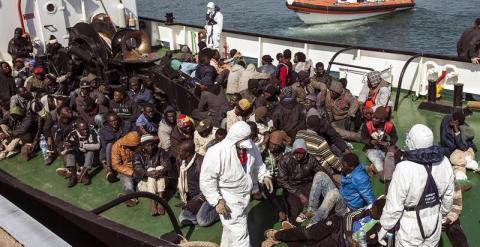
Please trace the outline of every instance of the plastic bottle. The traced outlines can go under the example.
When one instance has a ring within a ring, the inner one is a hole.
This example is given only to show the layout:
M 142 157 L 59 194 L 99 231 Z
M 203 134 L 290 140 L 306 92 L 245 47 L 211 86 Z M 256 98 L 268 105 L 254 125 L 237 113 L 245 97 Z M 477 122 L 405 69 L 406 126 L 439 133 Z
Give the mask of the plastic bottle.
M 40 138 L 39 146 L 40 146 L 41 151 L 43 159 L 46 160 L 48 159 L 48 146 L 44 135 L 42 134 Z
M 362 228 L 359 233 L 359 237 L 358 242 L 357 241 L 359 247 L 367 247 L 367 243 L 365 230 L 364 232 Z

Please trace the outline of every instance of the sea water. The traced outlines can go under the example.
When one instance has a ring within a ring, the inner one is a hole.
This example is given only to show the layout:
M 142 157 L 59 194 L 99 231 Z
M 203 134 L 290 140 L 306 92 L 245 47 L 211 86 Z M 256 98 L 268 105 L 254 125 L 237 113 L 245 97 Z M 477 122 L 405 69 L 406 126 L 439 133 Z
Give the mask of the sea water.
M 228 29 L 281 36 L 364 46 L 448 55 L 456 55 L 456 44 L 460 36 L 465 29 L 472 26 L 476 18 L 480 16 L 480 0 L 417 0 L 415 9 L 356 21 L 315 25 L 306 25 L 296 16 L 294 12 L 286 8 L 285 1 L 281 0 L 215 0 L 224 15 L 224 27 Z M 174 12 L 175 21 L 199 25 L 204 25 L 207 0 L 138 0 L 138 11 L 140 16 L 164 19 L 167 12 Z

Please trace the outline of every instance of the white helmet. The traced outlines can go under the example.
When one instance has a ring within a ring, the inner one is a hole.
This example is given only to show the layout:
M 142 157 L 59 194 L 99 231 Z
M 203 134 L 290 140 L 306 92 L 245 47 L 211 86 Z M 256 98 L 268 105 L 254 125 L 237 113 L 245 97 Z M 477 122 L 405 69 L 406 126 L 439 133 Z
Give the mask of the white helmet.
M 215 8 L 215 4 L 213 2 L 209 2 L 207 5 L 207 8 L 210 9 L 214 9 Z
M 434 137 L 433 133 L 431 129 L 425 125 L 421 124 L 417 124 L 413 126 L 412 127 L 407 135 L 405 142 L 406 146 L 407 146 L 408 150 L 412 150 L 426 148 L 433 146 L 434 138 Z

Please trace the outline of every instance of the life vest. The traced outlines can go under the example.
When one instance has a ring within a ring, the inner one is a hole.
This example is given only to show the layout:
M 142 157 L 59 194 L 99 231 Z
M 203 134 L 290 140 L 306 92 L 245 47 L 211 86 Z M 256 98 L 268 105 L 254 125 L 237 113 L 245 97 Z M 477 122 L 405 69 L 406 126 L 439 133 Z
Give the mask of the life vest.
M 367 98 L 364 104 L 364 108 L 366 109 L 370 109 L 374 107 L 376 105 L 375 101 L 378 94 L 378 93 L 382 87 L 387 87 L 388 85 L 389 84 L 384 81 L 382 81 L 374 90 L 370 90 Z M 385 106 L 387 109 L 387 111 L 389 111 L 389 107 Z
M 385 133 L 388 135 L 390 135 L 393 129 L 394 125 L 391 121 L 386 121 L 383 128 L 384 133 Z M 373 121 L 367 121 L 365 122 L 368 132 L 368 134 L 371 135 L 376 131 L 376 128 L 374 126 Z

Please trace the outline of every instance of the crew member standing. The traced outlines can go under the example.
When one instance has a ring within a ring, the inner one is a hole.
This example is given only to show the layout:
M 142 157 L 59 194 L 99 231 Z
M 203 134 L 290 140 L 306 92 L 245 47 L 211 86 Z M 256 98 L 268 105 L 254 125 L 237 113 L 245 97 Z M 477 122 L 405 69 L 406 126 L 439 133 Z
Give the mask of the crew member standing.
M 220 50 L 220 42 L 221 34 L 223 27 L 223 15 L 220 11 L 220 8 L 213 3 L 214 2 L 210 2 L 207 4 L 207 8 L 206 23 L 205 28 L 207 32 L 207 36 L 206 40 L 207 46 L 209 48 Z

